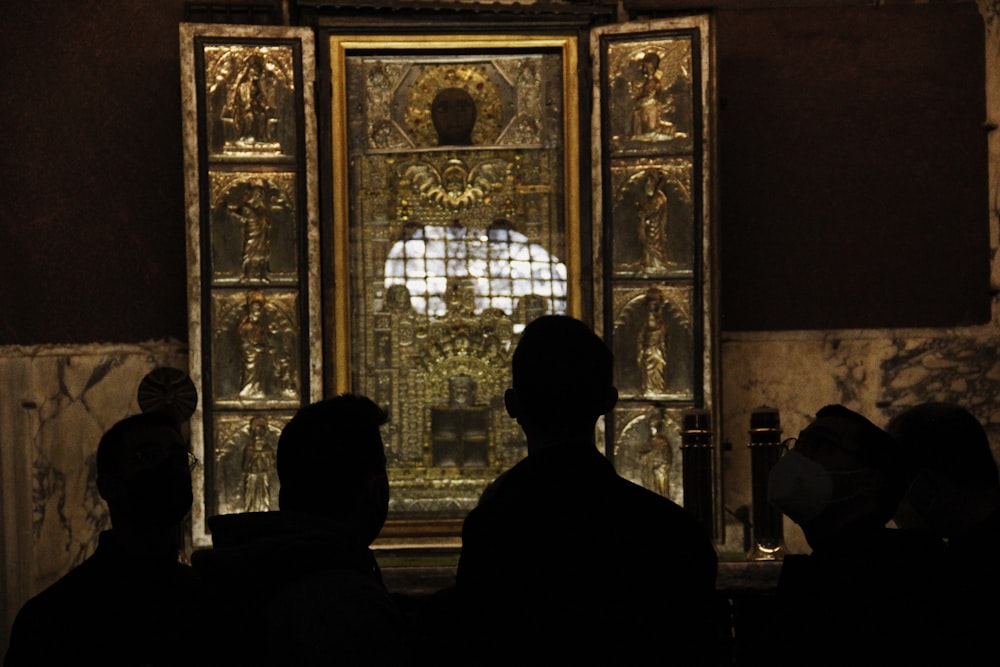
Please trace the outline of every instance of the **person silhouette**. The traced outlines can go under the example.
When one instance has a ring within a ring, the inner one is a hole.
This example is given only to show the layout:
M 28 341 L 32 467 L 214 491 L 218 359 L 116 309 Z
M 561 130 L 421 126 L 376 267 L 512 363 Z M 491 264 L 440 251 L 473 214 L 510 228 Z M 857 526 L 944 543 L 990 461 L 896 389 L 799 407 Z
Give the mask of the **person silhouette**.
M 433 99 L 431 107 L 431 119 L 438 136 L 438 144 L 442 146 L 450 145 L 463 146 L 473 145 L 472 132 L 476 122 L 477 112 L 475 100 L 464 88 L 448 87 L 438 91 Z
M 952 622 L 946 663 L 976 665 L 997 664 L 993 636 L 1000 623 L 1000 612 L 995 603 L 1000 593 L 1000 573 L 992 564 L 992 559 L 1000 550 L 1000 476 L 985 428 L 970 411 L 959 405 L 941 402 L 929 402 L 908 408 L 888 421 L 887 431 L 897 439 L 916 473 L 893 517 L 894 523 L 901 529 L 924 531 L 947 542 L 949 572 L 956 601 L 948 613 Z
M 217 611 L 220 644 L 226 647 L 228 662 L 241 665 L 398 664 L 401 660 L 402 613 L 383 583 L 380 569 L 370 546 L 382 529 L 388 512 L 389 494 L 385 452 L 380 429 L 388 415 L 368 397 L 343 393 L 302 407 L 284 427 L 277 442 L 278 511 L 219 515 L 208 518 L 213 547 L 193 552 L 191 562 L 223 603 Z
M 672 664 L 715 664 L 717 551 L 697 517 L 672 501 L 621 477 L 596 445 L 595 428 L 599 418 L 613 409 L 619 395 L 612 381 L 613 359 L 610 349 L 584 322 L 566 315 L 544 315 L 525 326 L 512 357 L 512 387 L 503 395 L 507 413 L 519 423 L 527 439 L 527 456 L 490 483 L 464 521 L 453 596 L 466 622 L 465 635 L 477 657 L 500 664 L 529 657 L 534 661 L 556 660 L 561 664 L 638 664 L 670 656 Z
M 204 615 L 209 602 L 204 589 L 191 567 L 181 562 L 181 525 L 192 504 L 191 456 L 176 420 L 162 412 L 149 412 L 126 417 L 112 426 L 99 441 L 96 458 L 98 491 L 110 511 L 111 528 L 100 533 L 98 547 L 90 557 L 26 603 L 14 619 L 4 666 L 81 664 L 165 666 L 199 664 L 202 657 L 209 663 L 211 654 L 202 650 L 209 619 Z
M 768 485 L 770 503 L 800 526 L 812 553 L 785 555 L 781 568 L 775 594 L 776 614 L 773 625 L 777 644 L 784 648 L 774 661 L 788 665 L 896 664 L 933 664 L 942 657 L 948 592 L 943 543 L 924 534 L 887 526 L 913 475 L 895 438 L 865 417 L 839 404 L 824 406 L 770 471 Z

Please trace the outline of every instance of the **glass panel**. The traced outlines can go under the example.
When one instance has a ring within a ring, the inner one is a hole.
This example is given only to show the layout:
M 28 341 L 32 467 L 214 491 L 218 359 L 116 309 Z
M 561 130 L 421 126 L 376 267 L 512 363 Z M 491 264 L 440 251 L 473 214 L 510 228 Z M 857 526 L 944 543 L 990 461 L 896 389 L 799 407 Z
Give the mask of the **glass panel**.
M 578 213 L 576 161 L 567 156 L 567 145 L 576 145 L 576 119 L 575 68 L 575 41 L 568 38 L 452 37 L 419 39 L 331 37 L 331 57 L 336 81 L 342 75 L 347 90 L 334 103 L 335 135 L 346 139 L 332 148 L 347 180 L 336 186 L 344 199 L 337 225 L 346 241 L 339 274 L 350 287 L 338 310 L 346 329 L 335 346 L 340 388 L 366 393 L 388 409 L 392 418 L 385 435 L 392 485 L 391 520 L 459 519 L 473 507 L 486 484 L 526 454 L 522 433 L 503 407 L 503 393 L 509 386 L 509 358 L 523 325 L 542 313 L 579 313 L 570 274 L 577 269 Z M 454 42 L 462 42 L 463 50 L 450 53 Z

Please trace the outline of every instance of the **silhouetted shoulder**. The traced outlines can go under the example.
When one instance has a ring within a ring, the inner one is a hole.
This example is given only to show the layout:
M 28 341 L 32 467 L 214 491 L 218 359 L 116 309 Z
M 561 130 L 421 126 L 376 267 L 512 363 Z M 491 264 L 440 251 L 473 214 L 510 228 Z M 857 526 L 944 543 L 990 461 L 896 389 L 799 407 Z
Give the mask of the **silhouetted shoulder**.
M 6 667 L 22 665 L 88 664 L 102 660 L 107 664 L 190 664 L 194 644 L 203 645 L 208 624 L 204 615 L 210 601 L 196 573 L 181 562 L 155 568 L 129 559 L 109 549 L 105 533 L 104 543 L 95 554 L 27 602 L 18 613 L 12 627 L 10 644 L 4 663 Z

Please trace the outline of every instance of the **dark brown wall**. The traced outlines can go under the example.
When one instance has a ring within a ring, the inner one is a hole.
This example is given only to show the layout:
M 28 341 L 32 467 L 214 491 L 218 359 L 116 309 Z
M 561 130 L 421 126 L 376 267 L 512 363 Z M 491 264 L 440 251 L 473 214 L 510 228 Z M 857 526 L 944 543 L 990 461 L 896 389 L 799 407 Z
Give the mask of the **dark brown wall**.
M 718 24 L 721 216 L 722 330 L 761 330 L 966 325 L 990 319 L 987 142 L 985 119 L 984 23 L 973 3 L 720 12 Z
M 983 25 L 972 3 L 885 8 L 725 11 L 718 14 L 720 224 L 722 328 L 729 330 L 883 326 L 947 326 L 989 319 L 989 281 Z M 0 27 L 0 54 L 4 85 L 0 116 L 0 143 L 5 191 L 0 204 L 0 344 L 133 342 L 170 336 L 186 341 L 186 283 L 178 45 L 184 2 L 79 1 L 50 3 L 7 3 Z
M 178 27 L 184 10 L 182 1 L 77 0 L 51 3 L 5 3 L 0 32 L 0 59 L 3 69 L 3 102 L 0 106 L 0 143 L 5 191 L 0 208 L 0 344 L 116 342 L 134 342 L 171 336 L 186 341 L 185 234 L 178 47 Z

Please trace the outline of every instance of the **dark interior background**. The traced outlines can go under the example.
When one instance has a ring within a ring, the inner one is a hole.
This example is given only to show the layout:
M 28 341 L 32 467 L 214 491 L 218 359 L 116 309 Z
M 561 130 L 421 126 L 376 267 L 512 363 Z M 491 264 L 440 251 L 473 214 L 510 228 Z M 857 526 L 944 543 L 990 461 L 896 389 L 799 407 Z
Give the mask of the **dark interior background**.
M 893 6 L 717 10 L 718 114 L 718 237 L 721 331 L 888 327 L 943 327 L 988 322 L 990 313 L 984 25 L 974 3 Z M 0 27 L 0 69 L 4 81 L 0 128 L 4 191 L 0 205 L 0 344 L 135 342 L 165 337 L 187 340 L 185 231 L 178 26 L 186 14 L 183 0 L 138 3 L 125 0 L 77 0 L 71 3 L 6 3 Z

